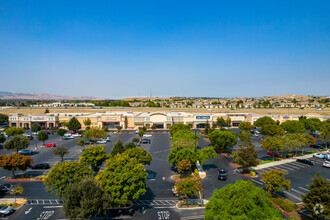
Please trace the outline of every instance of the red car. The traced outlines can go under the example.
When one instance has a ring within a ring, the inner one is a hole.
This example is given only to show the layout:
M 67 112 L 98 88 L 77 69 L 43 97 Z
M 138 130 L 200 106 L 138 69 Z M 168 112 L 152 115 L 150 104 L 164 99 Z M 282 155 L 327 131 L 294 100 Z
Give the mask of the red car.
M 274 152 L 267 151 L 267 155 L 273 156 L 274 155 L 276 157 L 280 157 L 281 154 L 277 152 L 273 153 Z
M 56 144 L 54 143 L 48 143 L 50 144 L 46 144 L 43 146 L 48 147 L 56 147 Z

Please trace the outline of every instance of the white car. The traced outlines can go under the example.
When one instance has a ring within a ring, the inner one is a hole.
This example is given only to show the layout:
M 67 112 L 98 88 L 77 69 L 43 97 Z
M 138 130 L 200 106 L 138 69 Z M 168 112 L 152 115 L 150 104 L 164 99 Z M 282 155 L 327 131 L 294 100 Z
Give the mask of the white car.
M 24 136 L 28 137 L 32 135 L 28 133 L 24 133 L 23 136 Z
M 149 134 L 144 134 L 143 137 L 151 137 L 153 135 Z
M 312 155 L 314 156 L 312 157 L 321 158 L 319 159 L 323 159 L 326 157 L 322 154 L 320 153 L 316 153 Z
M 31 134 L 36 135 L 40 132 L 38 131 L 39 132 L 34 132 Z
M 105 140 L 99 140 L 95 142 L 98 144 L 106 144 L 108 142 Z
M 330 161 L 326 160 L 325 160 L 322 165 L 324 167 L 330 168 Z
M 66 133 L 65 132 L 64 137 L 72 136 L 70 133 Z
M 326 151 L 326 153 L 330 153 L 330 149 Z
M 139 130 L 136 130 L 135 133 L 138 134 L 139 132 Z
M 108 143 L 110 141 L 110 137 L 109 136 L 105 138 L 107 139 L 103 139 L 106 140 Z
M 81 134 L 77 133 L 75 133 L 70 136 L 74 137 L 81 137 Z

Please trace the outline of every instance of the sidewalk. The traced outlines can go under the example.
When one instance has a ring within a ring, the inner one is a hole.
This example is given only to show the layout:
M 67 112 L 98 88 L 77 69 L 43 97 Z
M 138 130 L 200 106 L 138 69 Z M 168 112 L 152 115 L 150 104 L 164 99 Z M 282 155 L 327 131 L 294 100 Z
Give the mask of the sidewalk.
M 5 203 L 14 203 L 15 201 L 15 199 L 13 198 L 4 198 L 0 199 L 0 204 Z M 20 200 L 24 200 L 24 198 L 16 198 L 16 202 Z
M 307 154 L 307 155 L 291 158 L 287 159 L 283 159 L 279 161 L 276 161 L 260 165 L 256 166 L 258 167 L 253 167 L 253 169 L 258 170 L 264 169 L 265 168 L 274 166 L 288 163 L 295 162 L 297 158 L 298 159 L 305 159 L 313 157 L 313 154 Z

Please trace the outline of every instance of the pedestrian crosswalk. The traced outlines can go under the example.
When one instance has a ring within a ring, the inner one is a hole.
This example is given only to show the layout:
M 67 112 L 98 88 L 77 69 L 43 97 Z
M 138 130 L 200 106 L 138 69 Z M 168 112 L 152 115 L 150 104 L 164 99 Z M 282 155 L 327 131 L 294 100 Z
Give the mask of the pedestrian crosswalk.
M 302 202 L 301 196 L 306 193 L 310 191 L 307 189 L 307 185 L 303 186 L 294 186 L 292 189 L 291 187 L 289 192 L 285 191 L 281 192 L 281 194 L 282 194 L 290 200 L 294 201 L 294 202 L 298 203 Z M 258 179 L 249 179 L 253 182 L 254 182 L 257 186 L 262 187 L 264 186 L 264 182 L 262 180 Z
M 269 167 L 258 170 L 259 174 L 260 173 L 271 170 L 272 169 L 276 169 L 282 170 L 288 173 L 289 173 L 292 171 L 298 170 L 302 170 L 308 167 L 310 167 L 312 166 L 307 164 L 301 163 L 295 161 L 293 162 L 282 164 L 276 165 Z M 323 162 L 323 160 L 315 158 L 308 158 L 314 162 L 315 166 L 322 166 Z
M 142 206 L 175 206 L 179 200 L 135 200 L 137 201 L 133 201 L 134 206 L 135 205 Z
M 27 200 L 27 204 L 32 205 L 62 205 L 64 203 L 63 200 L 49 199 L 29 199 L 31 200 Z

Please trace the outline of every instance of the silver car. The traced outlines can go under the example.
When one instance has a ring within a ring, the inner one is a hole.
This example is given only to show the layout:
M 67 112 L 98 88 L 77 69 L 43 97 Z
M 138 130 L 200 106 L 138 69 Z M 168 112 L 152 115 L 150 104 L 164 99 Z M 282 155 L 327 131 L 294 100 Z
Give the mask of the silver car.
M 6 204 L 1 204 L 0 207 L 0 215 L 1 217 L 5 217 L 5 216 L 10 214 L 14 212 L 14 209 L 10 206 L 4 205 Z

